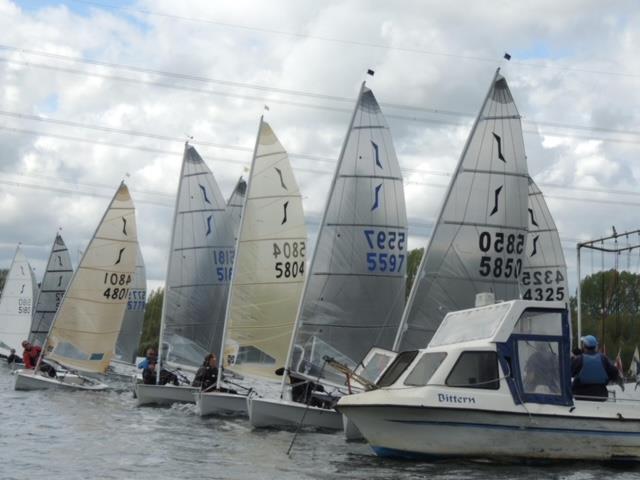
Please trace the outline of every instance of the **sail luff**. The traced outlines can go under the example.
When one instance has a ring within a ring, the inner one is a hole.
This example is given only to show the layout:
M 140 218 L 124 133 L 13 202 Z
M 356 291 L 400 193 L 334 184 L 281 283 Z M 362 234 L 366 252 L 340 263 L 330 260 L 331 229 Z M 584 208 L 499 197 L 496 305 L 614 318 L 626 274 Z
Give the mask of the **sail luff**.
M 229 287 L 227 294 L 227 299 L 226 303 L 224 325 L 218 360 L 218 365 L 217 388 L 219 389 L 223 380 L 224 355 L 230 312 L 229 308 L 233 292 L 233 288 Z M 242 208 L 242 212 L 240 221 L 239 232 L 242 232 L 245 224 L 245 212 L 247 205 L 247 200 L 250 195 L 252 183 L 252 179 L 256 161 L 256 156 L 263 123 L 263 116 L 261 116 L 259 122 L 259 126 L 254 147 L 250 172 Z M 236 266 L 238 258 L 238 253 L 240 238 L 240 234 L 238 234 L 236 240 L 234 250 L 235 253 L 231 276 L 230 285 L 233 285 L 234 280 L 237 275 L 237 270 Z
M 406 328 L 409 313 L 412 307 L 414 301 L 420 278 L 424 269 L 428 251 L 432 248 L 433 235 L 437 226 L 441 221 L 444 214 L 444 208 L 452 192 L 454 185 L 454 180 L 458 175 L 463 165 L 463 161 L 467 152 L 475 130 L 478 124 L 500 71 L 498 67 L 492 81 L 472 126 L 470 132 L 466 140 L 455 170 L 452 176 L 442 201 L 436 221 L 430 237 L 428 246 L 425 250 L 416 273 L 412 287 L 404 309 L 402 317 L 392 349 L 397 352 Z

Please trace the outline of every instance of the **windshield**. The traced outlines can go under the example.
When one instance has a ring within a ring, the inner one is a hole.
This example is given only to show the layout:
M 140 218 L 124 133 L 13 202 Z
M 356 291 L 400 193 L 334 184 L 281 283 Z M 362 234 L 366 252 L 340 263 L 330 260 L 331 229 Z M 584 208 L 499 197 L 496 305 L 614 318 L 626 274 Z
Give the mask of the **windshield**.
M 445 318 L 428 346 L 439 346 L 474 340 L 486 339 L 493 337 L 501 323 L 511 306 L 511 303 L 503 303 L 480 309 L 468 310 L 457 312 L 449 313 Z

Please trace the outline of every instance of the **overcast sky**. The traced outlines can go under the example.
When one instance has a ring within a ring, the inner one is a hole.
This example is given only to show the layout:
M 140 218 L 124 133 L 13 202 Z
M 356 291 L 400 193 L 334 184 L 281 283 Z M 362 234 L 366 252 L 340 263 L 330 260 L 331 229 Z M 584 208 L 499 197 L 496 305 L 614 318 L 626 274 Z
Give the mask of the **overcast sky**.
M 227 197 L 239 176 L 247 173 L 259 118 L 263 112 L 289 153 L 302 191 L 311 235 L 315 234 L 355 97 L 368 67 L 377 72 L 367 80 L 388 118 L 404 177 L 410 228 L 410 248 L 424 246 L 465 140 L 496 68 L 502 66 L 523 119 L 529 171 L 545 194 L 563 240 L 572 284 L 575 289 L 575 242 L 608 234 L 614 224 L 619 232 L 640 227 L 640 154 L 640 9 L 635 1 L 562 0 L 469 2 L 356 0 L 350 1 L 285 0 L 181 1 L 0 1 L 0 267 L 8 267 L 17 243 L 21 241 L 40 279 L 57 228 L 61 227 L 75 266 L 78 249 L 84 248 L 120 180 L 126 176 L 136 202 L 138 227 L 150 288 L 163 283 L 183 141 L 190 135 Z M 601 265 L 601 257 L 585 256 L 583 274 Z M 620 258 L 621 265 L 638 269 L 640 254 Z M 513 56 L 509 64 L 501 59 L 506 50 Z

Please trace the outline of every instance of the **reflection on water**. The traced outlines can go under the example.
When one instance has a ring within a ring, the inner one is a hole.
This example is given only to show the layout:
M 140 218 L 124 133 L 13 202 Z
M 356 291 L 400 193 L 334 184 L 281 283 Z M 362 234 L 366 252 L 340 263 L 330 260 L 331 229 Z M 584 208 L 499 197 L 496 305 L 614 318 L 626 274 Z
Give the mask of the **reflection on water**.
M 49 391 L 17 392 L 13 391 L 13 378 L 6 367 L 1 366 L 0 375 L 0 479 L 21 479 L 37 475 L 52 479 L 174 479 L 190 478 L 257 479 L 341 478 L 348 479 L 415 479 L 428 477 L 434 479 L 530 479 L 549 478 L 584 480 L 605 478 L 627 480 L 640 478 L 640 470 L 628 471 L 596 465 L 570 464 L 548 466 L 490 465 L 467 462 L 452 462 L 433 464 L 379 459 L 363 444 L 344 443 L 341 435 L 305 432 L 298 436 L 290 458 L 285 455 L 293 434 L 289 432 L 251 430 L 247 421 L 198 417 L 193 405 L 164 408 L 137 408 L 129 391 L 111 391 L 106 393 Z

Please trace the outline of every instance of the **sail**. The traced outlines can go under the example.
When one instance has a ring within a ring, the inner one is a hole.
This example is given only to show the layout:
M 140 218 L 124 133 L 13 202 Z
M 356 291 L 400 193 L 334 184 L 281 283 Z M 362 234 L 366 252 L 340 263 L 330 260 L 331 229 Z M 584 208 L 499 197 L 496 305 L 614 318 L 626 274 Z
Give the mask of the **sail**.
M 73 272 L 70 255 L 66 246 L 59 232 L 55 238 L 43 277 L 37 299 L 31 326 L 31 331 L 29 339 L 32 344 L 42 345 L 49 331 L 53 319 L 61 303 L 68 284 L 72 276 Z
M 231 236 L 232 243 L 235 245 L 241 221 L 242 211 L 244 205 L 247 187 L 246 181 L 241 177 L 238 181 L 232 193 L 227 202 L 226 206 L 225 215 L 229 223 L 228 228 L 228 232 Z
M 0 297 L 0 354 L 8 355 L 12 347 L 19 352 L 21 348 L 21 342 L 28 338 L 31 322 L 35 283 L 33 272 L 28 261 L 22 252 L 22 248 L 18 245 Z
M 187 144 L 185 149 L 179 183 L 169 259 L 162 317 L 162 341 L 161 348 L 168 361 L 174 364 L 195 367 L 200 365 L 207 352 L 218 352 L 220 348 L 228 290 L 232 269 L 235 247 L 235 232 L 231 231 L 232 222 L 227 221 L 225 213 L 225 202 L 212 173 L 195 149 Z
M 363 84 L 336 169 L 311 263 L 299 312 L 298 326 L 290 362 L 291 368 L 316 376 L 324 363 L 323 356 L 329 356 L 353 367 L 364 357 L 372 346 L 391 348 L 404 307 L 407 254 L 407 222 L 402 178 L 388 125 L 372 92 Z M 327 377 L 329 368 L 322 373 Z
M 567 282 L 567 269 L 559 234 L 543 195 L 533 180 L 529 177 L 528 212 L 528 226 L 529 230 L 523 265 L 523 270 L 520 279 L 520 289 L 523 299 L 545 301 L 568 301 L 569 297 Z
M 250 174 L 248 191 L 240 230 L 227 313 L 224 357 L 225 365 L 236 372 L 262 378 L 276 378 L 274 371 L 285 364 L 303 286 L 306 246 L 306 232 L 301 195 L 286 152 L 267 122 L 261 121 L 256 149 Z
M 115 352 L 115 356 L 122 361 L 129 363 L 135 363 L 140 338 L 143 326 L 146 302 L 146 270 L 142 253 L 138 245 L 135 273 L 129 290 L 127 306 L 125 311 L 121 329 L 116 343 Z
M 87 372 L 104 372 L 109 365 L 120 330 L 129 292 L 134 278 L 138 247 L 136 223 L 134 206 L 127 186 L 122 182 L 113 198 L 84 253 L 77 269 L 74 273 L 62 302 L 54 318 L 45 346 L 45 356 L 69 368 Z
M 520 117 L 505 79 L 497 72 L 468 139 L 448 189 L 440 215 L 421 263 L 403 317 L 403 326 L 396 341 L 395 349 L 406 350 L 426 347 L 447 312 L 474 307 L 476 293 L 493 292 L 498 300 L 519 298 L 519 278 L 522 272 L 527 230 L 527 207 L 528 175 Z

